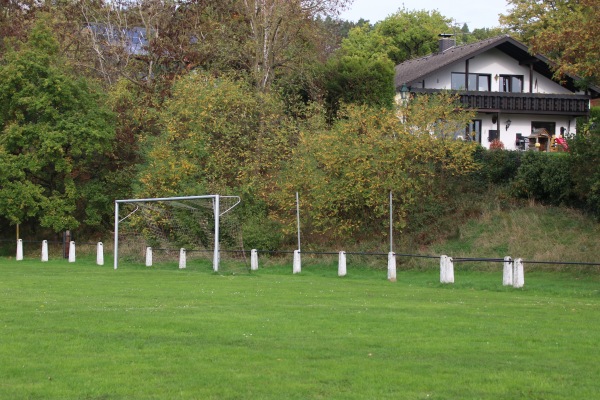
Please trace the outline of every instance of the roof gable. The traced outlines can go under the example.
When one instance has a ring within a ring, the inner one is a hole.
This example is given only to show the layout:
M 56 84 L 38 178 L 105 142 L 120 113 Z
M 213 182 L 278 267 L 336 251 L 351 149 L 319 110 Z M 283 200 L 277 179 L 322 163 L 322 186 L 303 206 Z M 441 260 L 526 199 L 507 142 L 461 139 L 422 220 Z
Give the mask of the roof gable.
M 403 62 L 395 67 L 395 85 L 398 90 L 405 83 L 409 85 L 449 65 L 469 59 L 494 48 L 523 63 L 533 61 L 533 70 L 548 78 L 553 79 L 552 62 L 542 55 L 531 55 L 526 45 L 507 35 L 502 35 L 477 42 L 459 46 L 455 46 L 441 52 Z M 574 82 L 580 78 L 573 76 L 565 76 L 563 86 L 574 92 L 578 91 Z M 594 86 L 590 87 L 596 96 L 600 93 L 600 88 Z

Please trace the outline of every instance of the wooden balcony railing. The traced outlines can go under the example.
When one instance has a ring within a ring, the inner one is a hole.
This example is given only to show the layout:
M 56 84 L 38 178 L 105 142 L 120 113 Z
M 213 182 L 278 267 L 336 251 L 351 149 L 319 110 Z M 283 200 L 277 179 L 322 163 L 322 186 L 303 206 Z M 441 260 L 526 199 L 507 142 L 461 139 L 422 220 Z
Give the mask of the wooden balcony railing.
M 590 97 L 585 95 L 561 94 L 519 93 L 466 91 L 456 92 L 460 97 L 460 101 L 465 107 L 477 110 L 483 112 L 497 112 L 517 114 L 522 113 L 545 114 L 577 116 L 585 116 L 589 114 L 589 107 Z M 413 93 L 438 93 L 442 90 L 430 89 L 414 89 Z

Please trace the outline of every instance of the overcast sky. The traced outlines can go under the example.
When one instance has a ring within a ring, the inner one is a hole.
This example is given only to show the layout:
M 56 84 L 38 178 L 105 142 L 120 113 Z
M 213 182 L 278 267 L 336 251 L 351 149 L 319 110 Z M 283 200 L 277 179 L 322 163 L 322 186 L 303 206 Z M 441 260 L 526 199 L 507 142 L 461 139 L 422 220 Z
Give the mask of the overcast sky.
M 341 18 L 346 20 L 357 21 L 361 18 L 368 20 L 372 23 L 380 21 L 404 6 L 407 10 L 438 10 L 442 15 L 454 19 L 461 27 L 465 22 L 471 30 L 478 28 L 490 28 L 499 26 L 498 18 L 498 14 L 505 13 L 507 9 L 506 0 L 354 0 L 350 9 L 341 14 Z

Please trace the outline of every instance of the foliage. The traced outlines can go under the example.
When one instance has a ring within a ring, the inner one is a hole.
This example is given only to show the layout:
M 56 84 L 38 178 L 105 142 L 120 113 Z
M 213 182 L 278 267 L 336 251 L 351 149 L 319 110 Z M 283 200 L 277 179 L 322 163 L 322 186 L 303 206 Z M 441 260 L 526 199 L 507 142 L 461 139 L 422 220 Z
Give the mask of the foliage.
M 388 58 L 381 54 L 376 53 L 372 56 L 366 57 L 355 55 L 338 56 L 331 58 L 327 64 L 324 76 L 326 95 L 326 101 L 331 114 L 335 115 L 341 104 L 346 103 L 362 104 L 366 105 L 391 108 L 394 102 L 395 91 L 394 86 L 394 65 Z
M 373 31 L 375 36 L 379 36 L 384 39 L 383 46 L 388 57 L 396 64 L 398 64 L 409 59 L 433 53 L 438 51 L 438 35 L 450 31 L 450 26 L 451 20 L 440 13 L 436 10 L 431 11 L 421 10 L 409 10 L 403 8 L 377 24 L 376 24 Z
M 600 220 L 600 108 L 593 108 L 591 112 L 592 115 L 589 121 L 582 126 L 578 127 L 577 134 L 569 143 L 571 158 L 572 177 L 574 184 L 574 191 L 577 197 L 587 210 L 588 210 Z
M 101 216 L 92 203 L 95 195 L 89 188 L 97 184 L 103 173 L 103 157 L 110 148 L 114 132 L 112 126 L 113 116 L 103 104 L 101 97 L 89 83 L 66 72 L 64 62 L 58 54 L 58 44 L 44 24 L 39 22 L 32 31 L 27 42 L 23 44 L 20 50 L 9 52 L 0 68 L 0 167 L 3 171 L 0 175 L 0 213 L 9 219 L 12 224 L 20 223 L 29 218 L 36 218 L 41 225 L 57 231 L 76 227 L 85 219 L 92 224 L 99 224 Z
M 240 193 L 259 193 L 265 197 L 269 192 L 269 179 L 289 151 L 289 142 L 293 139 L 294 127 L 282 112 L 282 104 L 273 96 L 252 91 L 244 81 L 226 77 L 216 78 L 209 74 L 193 73 L 177 81 L 172 98 L 166 103 L 165 108 L 160 114 L 164 132 L 159 137 L 146 139 L 146 161 L 139 174 L 140 185 L 137 190 L 138 195 L 157 197 L 191 194 L 236 192 Z
M 482 147 L 477 150 L 476 158 L 481 164 L 480 174 L 483 175 L 485 182 L 500 185 L 506 184 L 513 180 L 517 175 L 518 170 L 521 165 L 521 159 L 524 153 L 519 151 L 499 150 L 489 151 Z
M 323 84 L 326 93 L 325 99 L 328 110 L 331 116 L 335 116 L 341 105 L 352 103 L 388 107 L 392 106 L 395 93 L 394 84 L 394 64 L 387 56 L 384 51 L 382 39 L 378 35 L 374 34 L 370 26 L 365 24 L 350 30 L 347 38 L 342 41 L 341 48 L 331 57 L 323 68 L 324 72 L 322 76 Z
M 317 16 L 337 14 L 347 4 L 349 0 L 301 0 L 297 1 L 277 0 L 244 0 L 240 2 L 239 12 L 246 18 L 248 36 L 246 47 L 251 50 L 248 54 L 248 60 L 250 64 L 250 72 L 256 86 L 263 91 L 268 90 L 278 71 L 284 68 L 293 68 L 292 63 L 302 63 L 303 58 L 313 59 L 318 40 L 313 34 L 319 24 L 314 20 Z
M 327 106 L 330 112 L 334 116 L 342 103 L 362 104 L 381 107 L 392 107 L 395 92 L 394 83 L 394 66 L 408 59 L 438 51 L 438 34 L 449 30 L 450 20 L 444 17 L 437 11 L 410 11 L 404 8 L 371 27 L 365 23 L 350 30 L 347 38 L 343 39 L 339 50 L 328 60 L 323 77 Z
M 406 122 L 406 128 L 408 132 L 414 135 L 433 135 L 439 139 L 445 140 L 454 139 L 457 132 L 462 132 L 473 117 L 474 113 L 466 108 L 460 103 L 458 95 L 446 91 L 436 95 L 430 95 L 420 94 L 413 97 L 405 107 L 402 106 L 397 109 L 397 113 L 400 119 Z
M 248 195 L 240 206 L 240 210 L 235 212 L 241 212 L 243 241 L 245 249 L 257 249 L 265 251 L 277 251 L 283 248 L 285 238 L 283 234 L 283 230 L 280 222 L 268 217 L 269 213 L 268 207 L 266 202 L 255 198 L 249 198 Z
M 565 74 L 577 75 L 598 85 L 600 77 L 600 64 L 597 59 L 600 52 L 600 43 L 597 39 L 600 35 L 600 10 L 597 0 L 562 0 L 558 1 L 544 0 L 509 0 L 508 4 L 512 6 L 508 13 L 500 18 L 502 22 L 520 35 L 531 46 L 531 52 L 545 54 L 557 63 L 556 73 L 559 77 Z
M 395 110 L 371 108 L 366 106 L 347 106 L 332 127 L 310 132 L 301 132 L 298 146 L 294 152 L 292 160 L 279 179 L 278 190 L 273 195 L 280 217 L 286 218 L 286 211 L 293 209 L 294 192 L 300 192 L 302 208 L 312 229 L 335 236 L 361 232 L 365 235 L 375 232 L 385 231 L 388 212 L 388 197 L 391 190 L 394 194 L 395 228 L 400 231 L 405 228 L 407 212 L 411 206 L 429 196 L 436 196 L 434 186 L 440 176 L 458 176 L 477 168 L 473 160 L 474 145 L 452 140 L 441 140 L 424 127 L 440 125 L 439 119 L 449 110 L 445 108 L 423 107 L 430 100 L 424 96 L 420 107 L 410 108 L 406 125 L 402 121 Z M 452 115 L 464 127 L 468 113 L 458 113 Z
M 37 11 L 42 4 L 33 0 L 23 0 L 19 1 L 3 1 L 0 11 L 0 61 L 6 53 L 7 49 L 20 41 L 25 41 L 27 36 L 27 32 L 30 24 L 35 20 Z
M 468 43 L 475 42 L 509 33 L 506 29 L 500 28 L 478 28 L 473 30 L 469 36 L 467 41 Z
M 493 150 L 503 150 L 505 147 L 503 142 L 498 139 L 494 139 L 490 144 L 490 149 Z
M 556 205 L 568 204 L 572 198 L 572 185 L 569 155 L 562 153 L 552 153 L 529 151 L 524 154 L 521 160 L 521 164 L 512 185 L 513 193 L 518 197 L 523 197 L 537 200 L 547 204 Z

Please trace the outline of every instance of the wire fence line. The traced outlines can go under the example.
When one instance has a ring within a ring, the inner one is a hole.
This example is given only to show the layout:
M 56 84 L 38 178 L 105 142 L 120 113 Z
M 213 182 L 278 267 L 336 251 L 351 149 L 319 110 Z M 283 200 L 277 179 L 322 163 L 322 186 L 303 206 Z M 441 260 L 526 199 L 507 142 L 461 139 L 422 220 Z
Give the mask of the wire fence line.
M 595 263 L 593 262 L 566 261 L 545 261 L 523 260 L 522 263 L 533 264 L 564 265 L 577 265 L 600 266 L 600 262 Z M 452 258 L 455 263 L 466 262 L 485 262 L 496 263 L 513 262 L 514 260 L 508 261 L 502 258 L 491 258 L 469 257 L 454 257 Z M 440 259 L 441 255 L 410 254 L 400 253 L 394 253 L 395 257 L 411 258 Z M 389 253 L 379 252 L 345 252 L 346 255 L 370 256 L 387 257 Z M 316 255 L 338 255 L 340 252 L 326 251 L 300 251 L 301 254 Z M 295 251 L 283 251 L 261 250 L 256 249 L 258 253 L 277 254 L 293 254 Z
M 555 260 L 521 260 L 524 264 L 547 265 L 584 266 L 600 266 L 600 262 L 569 261 Z M 502 258 L 470 257 L 452 257 L 453 263 L 469 263 L 473 262 L 494 263 L 511 263 L 515 260 L 506 260 Z M 396 258 L 435 259 L 440 259 L 441 255 L 401 253 L 393 253 Z M 381 252 L 371 252 L 349 251 L 344 253 L 349 256 L 380 257 L 386 257 L 391 253 Z M 301 254 L 317 256 L 334 256 L 339 255 L 340 251 L 297 251 Z M 297 250 L 266 250 L 256 249 L 257 254 L 282 255 L 294 254 Z M 249 255 L 251 250 L 242 249 L 240 250 L 219 250 L 224 254 L 236 254 Z M 47 240 L 48 245 L 59 246 L 66 248 L 68 244 L 61 240 Z M 200 249 L 185 249 L 189 253 L 212 253 L 212 250 Z M 97 246 L 97 242 L 76 242 L 77 246 L 93 247 Z M 174 252 L 180 250 L 173 248 L 156 248 L 155 251 Z M 37 244 L 42 243 L 38 240 L 21 240 L 25 244 Z M 15 244 L 15 240 L 1 239 L 0 243 Z M 63 251 L 63 257 L 66 257 Z

